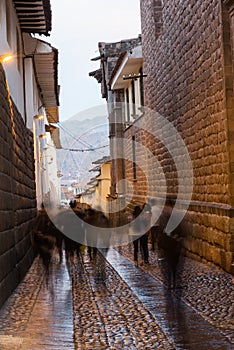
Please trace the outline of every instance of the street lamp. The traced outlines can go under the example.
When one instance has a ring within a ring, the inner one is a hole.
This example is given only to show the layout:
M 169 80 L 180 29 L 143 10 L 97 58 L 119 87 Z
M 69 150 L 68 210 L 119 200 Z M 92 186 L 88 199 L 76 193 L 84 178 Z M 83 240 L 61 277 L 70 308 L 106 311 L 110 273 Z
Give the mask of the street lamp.
M 41 139 L 45 139 L 47 136 L 45 132 L 44 134 L 40 134 L 39 137 Z
M 43 120 L 44 119 L 44 115 L 43 114 L 39 114 L 34 116 L 34 120 Z
M 9 53 L 9 54 L 0 55 L 0 62 L 2 63 L 6 63 L 12 60 L 14 57 L 13 55 Z

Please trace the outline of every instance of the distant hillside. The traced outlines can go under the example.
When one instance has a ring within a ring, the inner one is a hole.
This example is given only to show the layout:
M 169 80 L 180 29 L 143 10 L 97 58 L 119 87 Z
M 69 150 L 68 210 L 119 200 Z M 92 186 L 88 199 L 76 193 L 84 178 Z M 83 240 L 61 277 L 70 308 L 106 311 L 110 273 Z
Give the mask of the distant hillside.
M 68 119 L 71 120 L 77 120 L 82 121 L 84 120 L 97 118 L 101 116 L 101 117 L 106 115 L 107 117 L 107 108 L 106 104 L 102 104 L 104 105 L 100 105 L 84 110 L 79 112 L 73 116 Z
M 89 118 L 84 120 L 80 120 L 75 118 L 74 117 L 68 120 L 61 123 L 62 127 L 72 132 L 77 137 L 81 135 L 85 132 L 98 126 L 105 125 L 108 123 L 107 117 L 105 116 L 98 116 L 94 118 Z M 67 135 L 63 135 L 64 137 Z
M 58 166 L 63 176 L 61 179 L 61 183 L 66 182 L 87 182 L 97 174 L 89 171 L 93 166 L 92 162 L 103 157 L 104 156 L 109 155 L 109 130 L 107 117 L 105 115 L 79 120 L 79 115 L 73 117 L 66 121 L 61 123 L 60 132 L 60 138 L 63 149 L 57 152 L 57 158 Z

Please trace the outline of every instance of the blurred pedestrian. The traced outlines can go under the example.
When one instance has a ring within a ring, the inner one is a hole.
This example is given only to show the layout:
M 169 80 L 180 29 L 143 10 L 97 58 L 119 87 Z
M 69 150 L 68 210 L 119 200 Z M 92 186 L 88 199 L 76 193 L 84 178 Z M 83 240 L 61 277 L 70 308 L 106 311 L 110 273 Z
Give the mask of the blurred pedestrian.
M 86 224 L 85 225 L 85 231 L 88 255 L 89 255 L 90 261 L 96 258 L 97 252 L 97 226 L 96 228 L 98 218 L 97 213 L 94 209 L 90 208 L 86 210 L 85 209 L 85 213 L 84 220 Z
M 131 237 L 132 240 L 133 238 L 134 256 L 134 263 L 137 268 L 138 266 L 138 254 L 140 246 L 140 238 L 143 233 L 143 229 L 142 222 L 140 217 L 141 211 L 141 207 L 137 205 L 138 206 L 135 206 L 133 211 L 132 216 L 129 216 L 129 221 L 132 220 L 132 222 L 130 222 L 129 229 L 129 233 Z
M 150 200 L 151 212 L 152 213 L 151 218 L 151 225 L 150 232 L 152 248 L 152 251 L 154 251 L 156 247 L 156 243 L 158 235 L 159 235 L 160 225 L 159 218 L 161 211 L 159 207 L 157 206 L 157 202 L 155 198 L 151 198 Z
M 166 278 L 165 282 L 168 286 L 168 288 L 173 289 L 175 289 L 176 285 L 176 277 L 177 269 L 180 258 L 182 252 L 182 248 L 181 243 L 180 241 L 176 239 L 176 237 L 171 236 L 164 231 L 160 233 L 158 239 L 158 246 L 160 255 L 162 254 L 164 265 L 165 271 L 165 275 L 164 277 Z
M 54 233 L 56 228 L 51 221 L 43 205 L 42 206 L 38 213 L 35 224 L 33 228 L 32 242 L 35 253 L 39 256 L 42 262 L 45 269 L 46 277 L 46 282 L 48 286 L 49 276 L 50 264 L 54 249 L 56 240 L 55 241 Z
M 143 256 L 143 259 L 145 264 L 149 264 L 149 258 L 148 241 L 148 237 L 150 233 L 151 222 L 151 218 L 152 214 L 151 213 L 151 209 L 149 205 L 148 204 L 144 204 L 143 206 L 142 213 L 142 225 L 143 233 L 141 237 L 140 238 L 140 244 Z
M 75 209 L 76 207 L 76 200 L 75 199 L 71 199 L 69 203 L 70 208 Z

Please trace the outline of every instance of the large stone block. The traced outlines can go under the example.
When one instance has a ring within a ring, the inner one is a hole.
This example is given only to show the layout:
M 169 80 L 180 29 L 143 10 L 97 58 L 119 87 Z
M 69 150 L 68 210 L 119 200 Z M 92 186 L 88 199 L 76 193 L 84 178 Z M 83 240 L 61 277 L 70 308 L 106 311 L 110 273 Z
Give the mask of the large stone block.
M 0 257 L 3 254 L 15 245 L 15 235 L 14 228 L 6 231 L 0 232 Z
M 11 294 L 17 286 L 20 281 L 19 272 L 17 268 L 15 266 L 6 277 L 6 278 L 1 281 L 0 282 L 0 305 L 2 306 L 3 304 Z
M 7 275 L 15 268 L 17 261 L 17 259 L 15 247 L 13 247 L 0 256 L 0 267 L 1 265 L 0 274 L 0 282 L 5 279 Z
M 32 220 L 36 215 L 36 197 L 35 180 L 34 163 L 33 136 L 31 132 L 25 127 L 24 122 L 16 107 L 13 102 L 14 122 L 13 124 L 9 108 L 8 93 L 6 90 L 5 76 L 0 63 L 0 307 L 17 285 L 28 269 L 33 259 L 30 235 Z

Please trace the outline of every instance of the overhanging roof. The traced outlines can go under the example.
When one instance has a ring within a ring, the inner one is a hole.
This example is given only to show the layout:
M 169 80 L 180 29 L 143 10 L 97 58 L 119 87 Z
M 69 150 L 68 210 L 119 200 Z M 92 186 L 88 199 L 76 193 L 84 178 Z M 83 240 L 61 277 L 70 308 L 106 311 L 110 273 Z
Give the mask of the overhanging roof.
M 39 39 L 33 38 L 28 34 L 24 34 L 24 41 L 25 51 L 26 57 L 31 57 L 33 61 L 35 76 L 40 93 L 43 104 L 46 110 L 47 118 L 49 123 L 55 123 L 59 121 L 58 107 L 59 105 L 59 92 L 60 88 L 58 84 L 58 50 L 52 46 L 48 43 Z
M 91 163 L 94 164 L 103 164 L 109 162 L 110 162 L 110 156 L 104 156 L 104 157 L 93 162 Z
M 19 22 L 22 32 L 33 33 L 43 34 L 47 36 L 49 35 L 49 31 L 51 31 L 51 11 L 50 0 L 12 0 L 15 7 Z
M 58 50 L 51 46 L 51 45 L 47 43 L 49 50 L 50 48 L 49 52 L 36 52 L 34 55 L 34 59 L 36 74 L 41 90 L 42 98 L 45 103 L 45 107 L 54 107 L 59 105 L 58 94 L 57 74 L 58 56 Z
M 59 122 L 59 107 L 57 106 L 53 107 L 45 107 L 47 119 L 49 123 L 55 123 Z
M 109 83 L 111 90 L 121 89 L 126 87 L 126 85 L 130 83 L 123 79 L 123 76 L 129 76 L 129 75 L 133 76 L 135 74 L 133 73 L 138 73 L 138 71 L 141 67 L 143 62 L 142 53 L 142 46 L 140 45 L 128 51 L 127 50 L 124 54 L 120 55 L 119 59 L 116 64 L 115 68 L 112 73 Z
M 58 61 L 58 50 L 48 44 L 52 50 L 47 53 L 34 53 L 34 62 L 36 78 L 40 88 L 42 101 L 46 110 L 48 122 L 51 123 L 55 123 L 59 121 L 58 111 L 59 101 L 58 73 L 58 67 L 57 69 Z
M 101 169 L 101 165 L 97 165 L 97 166 L 89 170 L 89 172 L 100 172 Z
M 102 69 L 98 69 L 98 70 L 93 71 L 89 73 L 90 78 L 91 77 L 93 77 L 99 82 L 97 83 L 101 83 L 102 79 Z
M 51 137 L 56 148 L 57 149 L 62 149 L 61 143 L 60 140 L 60 130 L 59 128 L 52 125 L 45 125 L 45 130 L 46 132 L 50 132 L 51 136 Z
M 51 137 L 53 141 L 56 148 L 57 149 L 62 149 L 61 143 L 60 140 L 60 132 L 59 128 L 55 128 L 57 129 L 55 130 L 51 133 Z

